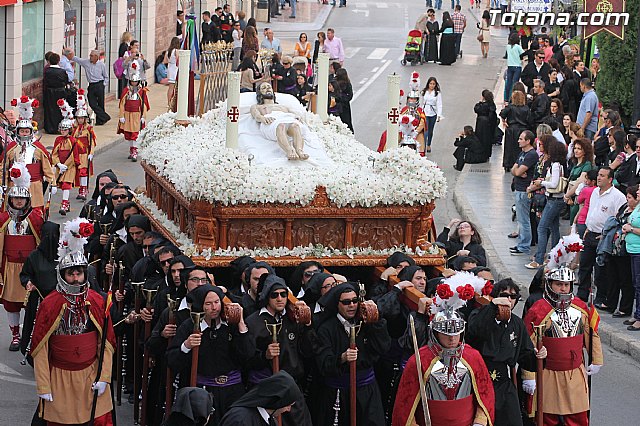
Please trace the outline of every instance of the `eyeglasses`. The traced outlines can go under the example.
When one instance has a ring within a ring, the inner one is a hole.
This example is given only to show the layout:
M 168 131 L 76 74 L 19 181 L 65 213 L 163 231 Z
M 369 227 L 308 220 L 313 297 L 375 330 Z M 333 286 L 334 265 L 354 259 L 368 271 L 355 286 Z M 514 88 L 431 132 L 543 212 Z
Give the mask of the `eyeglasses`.
M 287 298 L 287 291 L 275 291 L 270 294 L 270 298 L 272 299 L 276 299 L 279 297 L 283 298 Z
M 192 277 L 187 280 L 190 282 L 201 284 L 205 284 L 209 282 L 209 280 L 208 278 L 204 278 Z
M 320 269 L 314 269 L 316 270 L 306 271 L 304 272 L 304 276 L 307 277 L 311 277 L 315 274 L 321 271 L 318 270 Z
M 538 59 L 544 59 L 544 56 L 538 56 Z
M 128 198 L 128 195 L 124 194 L 120 195 L 111 195 L 111 199 L 114 200 L 123 200 Z
M 334 281 L 328 284 L 326 284 L 320 287 L 322 288 L 320 289 L 324 290 L 326 289 L 335 287 L 337 285 L 337 281 Z
M 173 258 L 162 261 L 158 262 L 162 265 L 166 265 L 170 264 L 170 263 L 172 259 Z
M 513 300 L 518 300 L 520 299 L 520 295 L 516 294 L 508 293 L 501 293 L 500 292 L 499 297 L 507 297 Z
M 352 299 L 348 299 L 340 300 L 339 302 L 343 305 L 348 306 L 352 304 L 358 304 L 359 300 L 358 298 L 354 298 Z

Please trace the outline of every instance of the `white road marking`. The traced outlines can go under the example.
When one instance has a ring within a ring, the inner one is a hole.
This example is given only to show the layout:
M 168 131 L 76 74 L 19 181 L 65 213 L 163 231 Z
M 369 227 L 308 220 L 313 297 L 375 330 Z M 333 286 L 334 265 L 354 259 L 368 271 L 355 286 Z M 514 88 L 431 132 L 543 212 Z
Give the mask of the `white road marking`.
M 367 80 L 367 78 L 363 78 L 359 83 L 359 85 L 363 85 Z
M 379 67 L 376 67 L 372 69 L 372 70 L 370 71 L 374 73 L 378 71 Z
M 386 3 L 376 3 L 376 7 L 380 9 L 384 9 L 389 8 L 389 5 Z
M 373 51 L 367 58 L 367 59 L 374 60 L 378 60 L 383 59 L 388 52 L 389 52 L 389 48 L 377 48 L 373 50 Z
M 386 69 L 392 62 L 393 61 L 389 60 L 378 70 L 378 72 L 372 76 L 366 84 L 359 89 L 357 90 L 352 99 L 352 101 L 355 101 L 361 94 L 365 92 L 372 83 L 378 78 L 379 78 Z
M 363 9 L 368 7 L 368 4 L 366 3 L 361 2 L 358 2 L 354 3 L 356 9 Z
M 32 380 L 24 379 L 17 377 L 5 375 L 0 375 L 0 380 L 27 385 L 34 386 L 36 385 L 36 382 Z
M 7 365 L 3 363 L 0 363 L 0 373 L 6 374 L 10 374 L 19 376 L 22 374 L 21 373 L 13 369 Z
M 366 10 L 353 9 L 352 12 L 357 14 L 359 13 L 363 13 L 365 18 L 369 17 L 369 12 L 370 11 Z
M 351 59 L 352 58 L 362 49 L 359 47 L 348 47 L 346 48 L 345 49 L 345 58 Z

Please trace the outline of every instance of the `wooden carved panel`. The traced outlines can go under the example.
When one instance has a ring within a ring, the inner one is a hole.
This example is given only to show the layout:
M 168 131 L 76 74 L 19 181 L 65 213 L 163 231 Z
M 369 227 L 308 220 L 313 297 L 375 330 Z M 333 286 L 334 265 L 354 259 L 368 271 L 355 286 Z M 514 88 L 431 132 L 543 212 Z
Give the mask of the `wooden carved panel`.
M 361 248 L 371 247 L 375 249 L 382 249 L 400 245 L 404 243 L 404 236 L 406 221 L 401 219 L 355 219 L 352 226 L 353 244 L 356 247 L 363 247 Z
M 321 244 L 325 246 L 330 246 L 336 248 L 344 248 L 345 221 L 341 219 L 316 220 L 312 219 L 299 219 L 293 221 L 292 237 L 294 246 L 306 246 L 310 244 Z
M 232 247 L 245 247 L 254 248 L 281 247 L 284 243 L 285 222 L 281 220 L 259 219 L 253 220 L 230 220 L 228 228 L 228 239 L 227 244 Z

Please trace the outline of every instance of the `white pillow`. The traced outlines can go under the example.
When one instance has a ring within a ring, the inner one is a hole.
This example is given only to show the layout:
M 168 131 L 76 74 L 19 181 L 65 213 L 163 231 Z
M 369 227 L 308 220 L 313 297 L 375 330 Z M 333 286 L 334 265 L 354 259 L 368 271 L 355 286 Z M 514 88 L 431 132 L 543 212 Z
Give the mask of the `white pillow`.
M 306 112 L 305 108 L 298 100 L 295 96 L 289 94 L 279 93 L 275 94 L 276 103 L 288 107 L 290 110 L 298 112 L 300 115 L 305 116 Z M 250 106 L 257 104 L 256 93 L 254 92 L 245 92 L 240 94 L 239 107 L 240 105 L 240 113 L 243 114 L 250 113 Z

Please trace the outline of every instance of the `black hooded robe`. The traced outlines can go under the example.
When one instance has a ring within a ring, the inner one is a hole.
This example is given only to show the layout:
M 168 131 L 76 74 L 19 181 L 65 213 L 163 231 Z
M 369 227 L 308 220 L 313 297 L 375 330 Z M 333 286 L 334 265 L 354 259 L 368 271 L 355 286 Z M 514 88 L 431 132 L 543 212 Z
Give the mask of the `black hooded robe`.
M 58 245 L 60 236 L 60 228 L 58 224 L 53 222 L 47 221 L 42 225 L 41 232 L 41 239 L 37 249 L 31 252 L 24 263 L 20 276 L 21 285 L 25 286 L 30 281 L 36 287 L 38 291 L 32 291 L 29 296 L 25 311 L 20 349 L 23 354 L 25 354 L 29 345 L 30 341 L 38 305 L 41 301 L 40 296 L 45 297 L 56 288 L 57 282 L 56 262 Z

